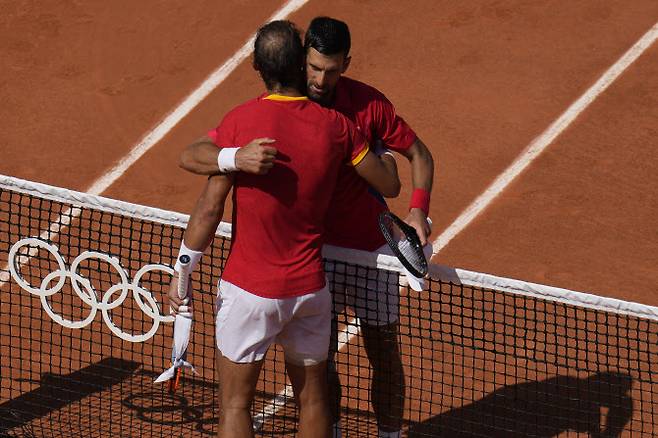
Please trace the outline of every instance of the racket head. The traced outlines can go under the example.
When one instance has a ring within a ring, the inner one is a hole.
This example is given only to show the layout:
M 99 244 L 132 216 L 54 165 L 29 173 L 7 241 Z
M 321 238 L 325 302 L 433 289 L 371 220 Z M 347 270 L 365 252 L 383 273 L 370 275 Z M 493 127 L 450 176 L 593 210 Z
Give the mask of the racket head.
M 380 230 L 392 252 L 406 269 L 414 276 L 421 278 L 428 274 L 428 264 L 419 238 L 414 228 L 403 221 L 397 216 L 389 211 L 385 211 L 380 214 L 378 219 Z

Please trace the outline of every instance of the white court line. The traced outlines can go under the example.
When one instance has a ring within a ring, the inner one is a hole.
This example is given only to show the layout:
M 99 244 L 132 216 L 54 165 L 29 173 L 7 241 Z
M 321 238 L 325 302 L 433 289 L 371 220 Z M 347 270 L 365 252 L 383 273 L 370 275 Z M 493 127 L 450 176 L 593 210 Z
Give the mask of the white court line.
M 93 195 L 99 195 L 116 181 L 139 159 L 168 133 L 202 101 L 228 77 L 252 52 L 255 39 L 255 32 L 234 55 L 212 73 L 188 96 L 156 126 L 143 137 L 115 166 L 100 177 L 87 188 L 86 192 Z M 62 224 L 67 225 L 82 211 L 76 208 L 73 212 L 68 208 L 40 235 L 42 239 L 52 238 L 58 234 Z M 267 20 L 267 22 L 277 20 L 284 19 L 307 3 L 309 0 L 289 0 Z M 0 289 L 9 280 L 8 265 L 5 265 L 0 279 Z M 25 257 L 22 264 L 26 263 L 30 257 Z M 32 257 L 36 254 L 30 253 Z
M 433 256 L 439 252 L 458 234 L 462 231 L 479 215 L 490 205 L 492 201 L 506 189 L 511 182 L 529 166 L 531 162 L 535 159 L 605 90 L 648 48 L 658 39 L 658 22 L 636 43 L 591 87 L 577 100 L 554 122 L 538 137 L 530 143 L 511 165 L 477 198 L 463 211 L 460 215 L 433 243 Z
M 234 55 L 222 65 L 209 75 L 199 87 L 186 97 L 184 101 L 168 115 L 154 128 L 144 136 L 140 142 L 113 168 L 93 183 L 85 192 L 92 194 L 100 194 L 119 178 L 122 174 L 169 132 L 202 101 L 224 81 L 252 52 L 255 39 L 255 32 Z M 266 21 L 266 22 L 284 19 L 304 5 L 309 0 L 289 0 Z

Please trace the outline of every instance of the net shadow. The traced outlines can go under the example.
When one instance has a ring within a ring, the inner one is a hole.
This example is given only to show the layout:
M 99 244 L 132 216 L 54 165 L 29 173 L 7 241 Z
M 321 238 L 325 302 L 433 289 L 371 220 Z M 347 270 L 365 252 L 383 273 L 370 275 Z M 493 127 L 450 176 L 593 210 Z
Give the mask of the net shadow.
M 141 364 L 131 361 L 110 357 L 71 373 L 63 375 L 45 372 L 37 383 L 38 387 L 4 403 L 0 404 L 0 413 L 6 413 L 0 417 L 0 436 L 8 436 L 9 431 L 13 429 L 26 429 L 30 423 L 75 402 L 79 401 L 92 394 L 102 392 L 119 383 L 127 380 L 137 371 Z
M 560 376 L 544 380 L 505 386 L 470 404 L 441 414 L 422 422 L 411 425 L 408 436 L 412 438 L 446 436 L 459 438 L 474 437 L 496 437 L 519 438 L 530 436 L 541 438 L 547 438 L 571 431 L 587 433 L 594 438 L 606 438 L 619 437 L 633 416 L 633 401 L 630 394 L 633 379 L 627 373 L 603 372 L 584 378 Z

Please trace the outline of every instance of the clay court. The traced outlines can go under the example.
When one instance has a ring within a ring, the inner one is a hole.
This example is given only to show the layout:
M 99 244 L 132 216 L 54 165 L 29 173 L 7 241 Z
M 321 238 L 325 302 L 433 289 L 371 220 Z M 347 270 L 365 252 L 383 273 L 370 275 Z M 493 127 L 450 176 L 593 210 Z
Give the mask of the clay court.
M 247 42 L 257 27 L 278 13 L 303 27 L 316 15 L 329 15 L 347 21 L 352 33 L 352 64 L 347 74 L 382 90 L 433 153 L 436 165 L 430 215 L 433 221 L 434 263 L 658 307 L 656 290 L 658 241 L 658 155 L 655 151 L 658 122 L 658 3 L 653 0 L 599 0 L 537 2 L 517 0 L 449 1 L 248 0 L 183 2 L 149 0 L 137 2 L 2 2 L 0 45 L 4 68 L 0 70 L 0 130 L 3 155 L 0 174 L 158 208 L 188 214 L 206 179 L 181 171 L 177 160 L 182 149 L 214 126 L 230 108 L 263 92 L 261 82 L 251 67 Z M 403 186 L 401 196 L 389 203 L 393 212 L 405 213 L 411 186 L 408 163 L 398 158 Z

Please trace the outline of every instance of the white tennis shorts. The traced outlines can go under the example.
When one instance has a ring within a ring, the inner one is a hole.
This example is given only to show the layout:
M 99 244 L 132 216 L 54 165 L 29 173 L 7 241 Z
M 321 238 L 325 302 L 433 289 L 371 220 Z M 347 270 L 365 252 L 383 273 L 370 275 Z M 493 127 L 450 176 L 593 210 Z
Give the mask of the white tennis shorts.
M 296 365 L 307 366 L 315 365 L 327 359 L 330 339 L 332 305 L 328 285 L 316 292 L 296 297 L 281 299 L 273 299 L 260 297 L 224 280 L 220 280 L 215 308 L 216 318 L 216 344 L 223 356 L 234 362 L 249 363 L 262 360 L 271 344 L 276 342 L 283 347 L 286 361 Z
M 387 325 L 397 322 L 399 317 L 399 284 L 400 280 L 398 272 L 380 269 L 360 267 L 327 260 L 325 264 L 325 270 L 329 284 L 334 296 L 334 309 L 337 313 L 343 311 L 347 305 L 352 308 L 359 319 L 364 323 L 371 326 L 380 326 Z M 377 253 L 392 254 L 387 244 L 376 250 Z

